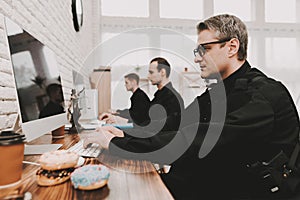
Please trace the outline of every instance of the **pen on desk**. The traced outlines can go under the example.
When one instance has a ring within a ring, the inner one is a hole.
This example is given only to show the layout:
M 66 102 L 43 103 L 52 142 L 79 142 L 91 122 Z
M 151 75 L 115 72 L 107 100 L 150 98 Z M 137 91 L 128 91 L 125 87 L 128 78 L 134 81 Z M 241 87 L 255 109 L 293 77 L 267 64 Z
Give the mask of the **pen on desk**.
M 33 165 L 40 166 L 40 164 L 35 162 L 25 161 L 21 161 L 25 164 L 29 164 Z

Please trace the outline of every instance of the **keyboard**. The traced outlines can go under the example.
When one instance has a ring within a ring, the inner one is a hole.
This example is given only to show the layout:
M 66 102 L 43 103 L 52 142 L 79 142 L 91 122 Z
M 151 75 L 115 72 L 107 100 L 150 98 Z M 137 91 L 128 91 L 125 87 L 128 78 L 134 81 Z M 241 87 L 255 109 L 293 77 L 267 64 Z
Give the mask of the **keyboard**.
M 85 157 L 93 157 L 95 158 L 99 156 L 102 151 L 101 147 L 97 144 L 93 143 L 89 147 L 85 149 L 83 146 L 83 140 L 81 140 L 73 146 L 68 149 L 67 151 L 75 152 L 79 155 Z
M 104 124 L 101 126 L 113 126 L 120 129 L 129 129 L 133 128 L 133 123 L 118 124 L 112 123 L 114 124 Z
M 81 127 L 85 130 L 94 130 L 99 127 L 101 127 L 101 125 L 95 124 L 81 124 Z
M 100 120 L 93 120 L 89 121 L 84 121 L 80 122 L 81 127 L 85 130 L 94 130 L 99 127 L 101 127 L 104 123 L 105 125 L 105 122 Z

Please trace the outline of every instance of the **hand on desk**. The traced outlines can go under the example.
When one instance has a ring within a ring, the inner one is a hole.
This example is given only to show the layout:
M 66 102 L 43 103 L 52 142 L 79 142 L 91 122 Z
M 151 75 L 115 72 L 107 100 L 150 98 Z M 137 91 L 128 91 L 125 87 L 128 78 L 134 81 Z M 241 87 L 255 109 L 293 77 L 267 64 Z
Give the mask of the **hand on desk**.
M 96 130 L 97 132 L 98 130 L 99 129 L 104 130 L 109 132 L 114 135 L 118 137 L 124 137 L 124 132 L 121 130 L 112 126 L 103 126 L 105 127 L 101 127 Z
M 110 141 L 115 137 L 124 137 L 124 132 L 114 127 L 102 127 L 97 129 L 96 128 L 96 132 L 88 134 L 85 138 L 84 141 L 83 146 L 84 144 L 84 148 L 87 148 L 88 144 L 92 143 L 96 143 L 100 145 L 102 148 L 107 149 L 108 149 Z
M 108 111 L 110 114 L 114 114 L 115 115 L 120 113 L 116 111 L 118 110 L 113 109 L 109 109 Z
M 111 124 L 115 123 L 118 124 L 124 124 L 128 123 L 128 119 L 118 116 L 113 115 L 108 113 L 102 113 L 99 117 L 100 120 L 104 120 L 106 123 Z
M 111 117 L 112 114 L 111 113 L 107 113 L 105 112 L 103 113 L 99 116 L 99 120 L 104 120 L 110 117 Z

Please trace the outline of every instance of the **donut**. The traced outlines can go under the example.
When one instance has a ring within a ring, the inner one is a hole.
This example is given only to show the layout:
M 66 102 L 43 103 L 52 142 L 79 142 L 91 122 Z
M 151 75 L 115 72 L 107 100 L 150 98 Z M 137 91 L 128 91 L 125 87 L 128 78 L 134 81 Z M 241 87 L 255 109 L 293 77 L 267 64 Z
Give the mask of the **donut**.
M 36 178 L 38 185 L 43 186 L 50 186 L 59 184 L 64 182 L 70 179 L 70 176 L 74 169 L 77 164 L 79 157 L 76 153 L 63 150 L 56 150 L 58 151 L 47 152 L 41 155 L 39 161 L 40 165 L 41 163 L 41 167 L 36 173 Z
M 74 168 L 71 168 L 59 170 L 50 171 L 52 170 L 45 170 L 41 168 L 36 172 L 36 180 L 39 186 L 51 186 L 60 184 L 70 179 L 70 175 Z
M 52 170 L 65 169 L 70 168 L 76 166 L 77 162 L 78 162 L 79 156 L 78 154 L 74 152 L 70 152 L 65 150 L 57 150 L 55 151 L 47 152 L 41 155 L 39 162 L 41 164 L 41 168 L 45 169 L 46 170 Z
M 86 165 L 84 166 L 76 169 L 71 175 L 71 181 L 75 189 L 86 190 L 92 190 L 100 188 L 106 185 L 108 181 L 108 179 L 110 175 L 108 168 L 103 165 Z

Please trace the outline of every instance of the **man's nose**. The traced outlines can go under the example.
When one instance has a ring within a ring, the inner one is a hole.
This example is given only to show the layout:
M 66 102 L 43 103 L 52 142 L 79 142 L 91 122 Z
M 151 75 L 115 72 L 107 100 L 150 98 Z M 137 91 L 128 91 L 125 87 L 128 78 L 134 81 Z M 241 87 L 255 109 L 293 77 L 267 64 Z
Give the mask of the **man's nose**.
M 202 62 L 202 57 L 199 55 L 197 55 L 194 59 L 195 64 L 196 63 L 200 63 L 201 60 Z

